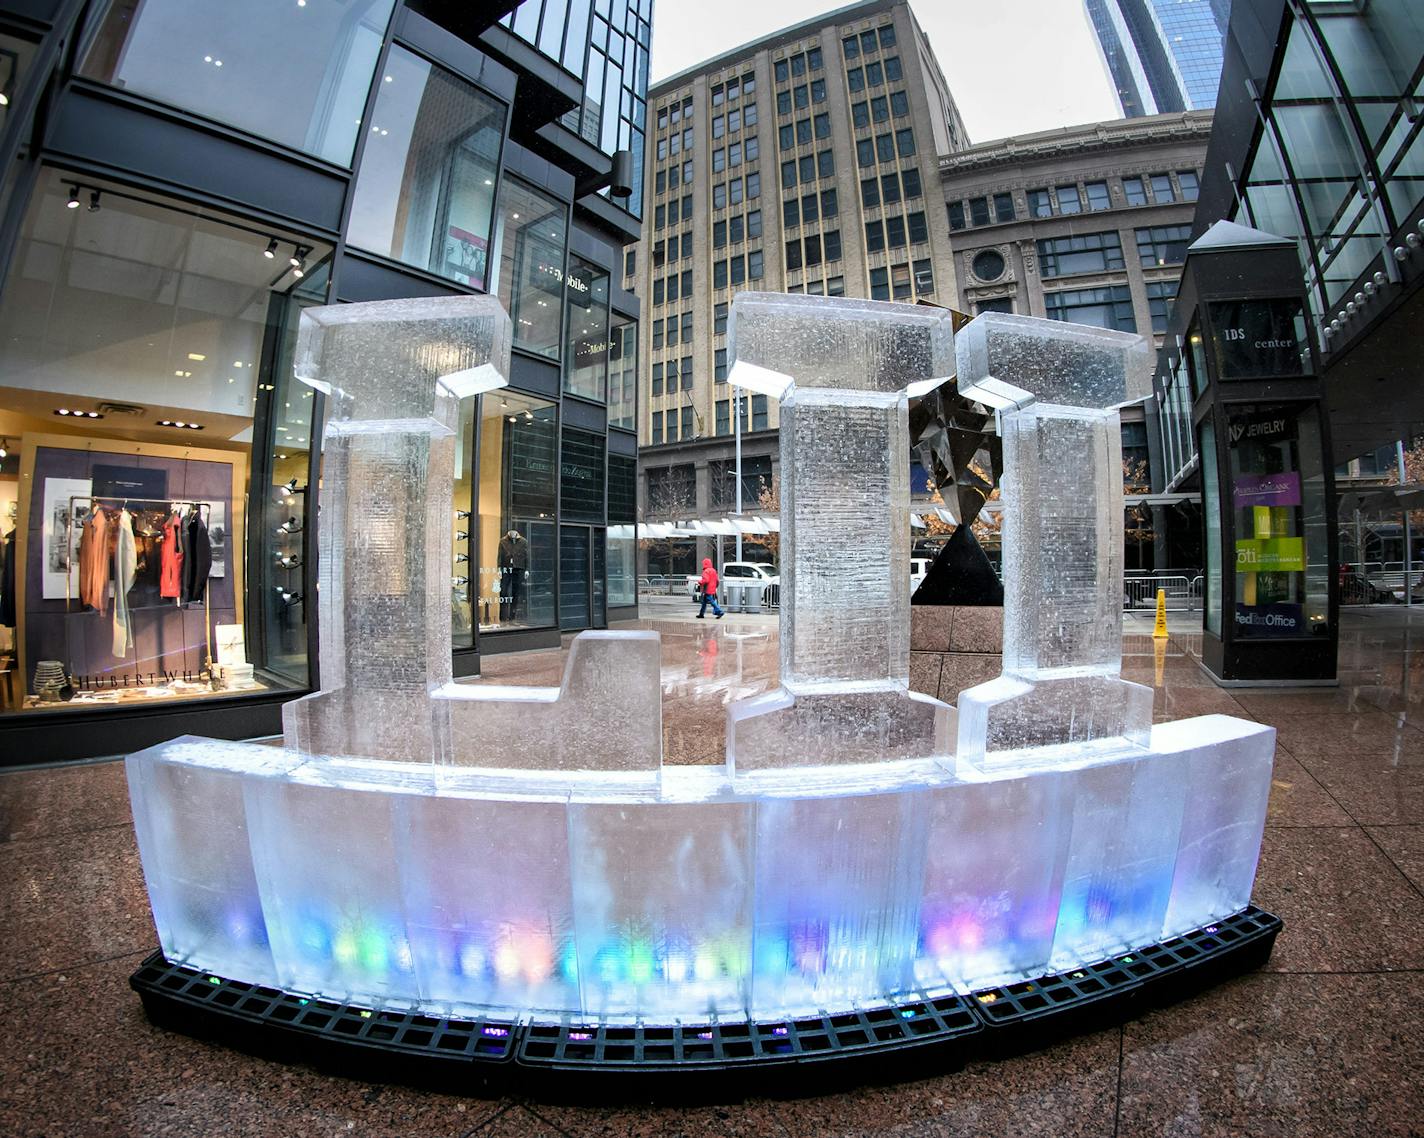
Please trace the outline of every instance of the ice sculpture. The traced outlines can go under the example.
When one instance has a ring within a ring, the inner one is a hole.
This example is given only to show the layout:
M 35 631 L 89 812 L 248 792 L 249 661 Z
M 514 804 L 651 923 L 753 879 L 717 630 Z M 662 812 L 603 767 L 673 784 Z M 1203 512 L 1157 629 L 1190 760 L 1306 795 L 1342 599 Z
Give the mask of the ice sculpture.
M 1145 339 L 1135 335 L 1010 314 L 985 313 L 961 331 L 957 344 L 959 391 L 998 410 L 1004 457 L 1002 543 L 1005 592 L 1003 675 L 959 695 L 959 761 L 977 765 L 1052 761 L 1075 756 L 1085 745 L 1109 752 L 1127 741 L 1145 747 L 1151 723 L 1152 690 L 1121 679 L 1121 583 L 1123 572 L 1123 503 L 1118 405 L 1147 394 L 1152 357 Z M 1067 750 L 1042 750 L 1052 744 Z
M 909 577 L 909 533 L 903 522 L 909 506 L 908 400 L 952 379 L 954 337 L 944 311 L 857 300 L 743 292 L 734 299 L 728 334 L 736 358 L 728 382 L 780 399 L 781 497 L 781 687 L 735 706 L 728 727 L 728 761 L 738 775 L 773 767 L 945 756 L 951 751 L 952 708 L 909 689 L 909 591 L 889 585 Z
M 899 524 L 906 490 L 905 396 L 948 376 L 952 341 L 947 313 L 901 305 L 741 293 L 734 302 L 735 378 L 783 399 L 783 688 L 729 707 L 729 764 L 662 768 L 657 636 L 652 633 L 583 633 L 574 640 L 561 688 L 516 688 L 450 682 L 447 561 L 452 521 L 449 446 L 454 397 L 504 382 L 508 321 L 492 299 L 462 298 L 316 310 L 305 317 L 300 374 L 332 395 L 322 509 L 323 692 L 288 706 L 286 748 L 183 737 L 126 760 L 142 863 L 164 954 L 218 974 L 320 996 L 461 1015 L 488 1012 L 537 1020 L 727 1023 L 869 1007 L 902 993 L 964 992 L 1088 963 L 1233 914 L 1247 905 L 1262 833 L 1274 741 L 1272 728 L 1218 716 L 1148 727 L 1134 686 L 1117 679 L 1117 637 L 1111 491 L 1120 481 L 1111 405 L 1132 390 L 1134 341 L 1087 329 L 984 316 L 960 334 L 960 368 L 974 396 L 1000 407 L 1011 494 L 1023 513 L 1011 545 L 1047 590 L 1042 600 L 1021 568 L 1006 601 L 1013 673 L 960 719 L 960 756 L 951 755 L 952 709 L 907 692 L 908 576 Z M 424 540 L 403 545 L 385 524 L 392 511 L 424 522 Z M 1042 705 L 1044 729 L 1017 713 Z M 1029 542 L 1036 525 L 1055 556 Z

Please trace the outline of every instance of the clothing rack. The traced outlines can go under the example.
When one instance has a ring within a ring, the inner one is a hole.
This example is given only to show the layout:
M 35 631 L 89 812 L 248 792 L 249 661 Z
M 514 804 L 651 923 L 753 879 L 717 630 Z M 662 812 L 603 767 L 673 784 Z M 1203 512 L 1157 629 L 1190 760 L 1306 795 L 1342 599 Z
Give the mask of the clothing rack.
M 70 589 L 77 552 L 75 530 L 81 528 L 74 525 L 76 503 L 88 503 L 90 512 L 98 505 L 125 510 L 132 504 L 151 509 L 161 508 L 167 513 L 180 513 L 185 509 L 197 509 L 202 517 L 205 509 L 204 524 L 211 523 L 212 502 L 177 498 L 144 498 L 119 495 L 96 496 L 92 495 L 69 495 L 69 511 L 66 517 L 66 542 L 67 566 L 65 576 L 66 612 L 70 611 L 72 599 Z M 213 663 L 210 606 L 211 583 L 207 582 L 203 591 L 203 602 L 206 654 L 206 665 L 210 671 Z

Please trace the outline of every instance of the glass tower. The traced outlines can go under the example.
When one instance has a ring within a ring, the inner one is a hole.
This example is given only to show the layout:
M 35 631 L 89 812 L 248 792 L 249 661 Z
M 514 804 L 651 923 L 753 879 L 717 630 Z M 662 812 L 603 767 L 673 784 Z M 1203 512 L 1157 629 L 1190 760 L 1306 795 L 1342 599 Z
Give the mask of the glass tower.
M 1085 5 L 1107 69 L 1126 117 L 1214 107 L 1222 64 L 1222 45 L 1230 10 L 1230 0 L 1085 0 Z

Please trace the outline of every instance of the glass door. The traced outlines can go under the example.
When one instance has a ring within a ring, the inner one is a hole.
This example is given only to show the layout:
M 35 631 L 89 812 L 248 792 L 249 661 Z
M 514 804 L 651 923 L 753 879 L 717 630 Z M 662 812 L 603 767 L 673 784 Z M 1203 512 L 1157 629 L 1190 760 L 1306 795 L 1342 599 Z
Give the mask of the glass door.
M 591 553 L 590 527 L 574 525 L 561 525 L 559 596 L 559 622 L 561 630 L 578 630 L 590 627 L 591 601 L 590 589 L 591 579 L 590 569 Z

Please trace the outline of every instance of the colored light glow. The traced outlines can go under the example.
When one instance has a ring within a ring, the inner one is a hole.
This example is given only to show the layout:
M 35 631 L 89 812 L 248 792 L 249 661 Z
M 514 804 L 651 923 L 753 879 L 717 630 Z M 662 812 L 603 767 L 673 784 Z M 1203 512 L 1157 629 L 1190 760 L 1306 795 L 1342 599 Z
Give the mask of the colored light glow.
M 626 956 L 626 967 L 628 978 L 632 983 L 641 985 L 650 982 L 653 977 L 654 965 L 652 950 L 646 942 L 636 941 L 628 946 Z
M 509 940 L 505 940 L 496 948 L 494 956 L 494 968 L 496 976 L 502 980 L 508 981 L 519 975 L 520 969 L 520 962 L 518 950 Z
M 680 984 L 686 980 L 689 968 L 689 962 L 687 956 L 680 952 L 672 952 L 665 957 L 663 970 L 665 978 L 671 983 Z
M 547 935 L 540 933 L 529 933 L 522 936 L 519 940 L 518 950 L 521 970 L 525 979 L 532 984 L 541 983 L 551 975 L 554 969 L 554 956 L 552 942 Z
M 343 932 L 337 935 L 332 945 L 331 954 L 333 959 L 345 966 L 350 966 L 356 963 L 359 950 L 357 939 L 352 932 Z
M 460 972 L 466 977 L 477 978 L 484 975 L 488 961 L 486 954 L 480 946 L 472 942 L 468 942 L 460 948 L 458 959 Z

